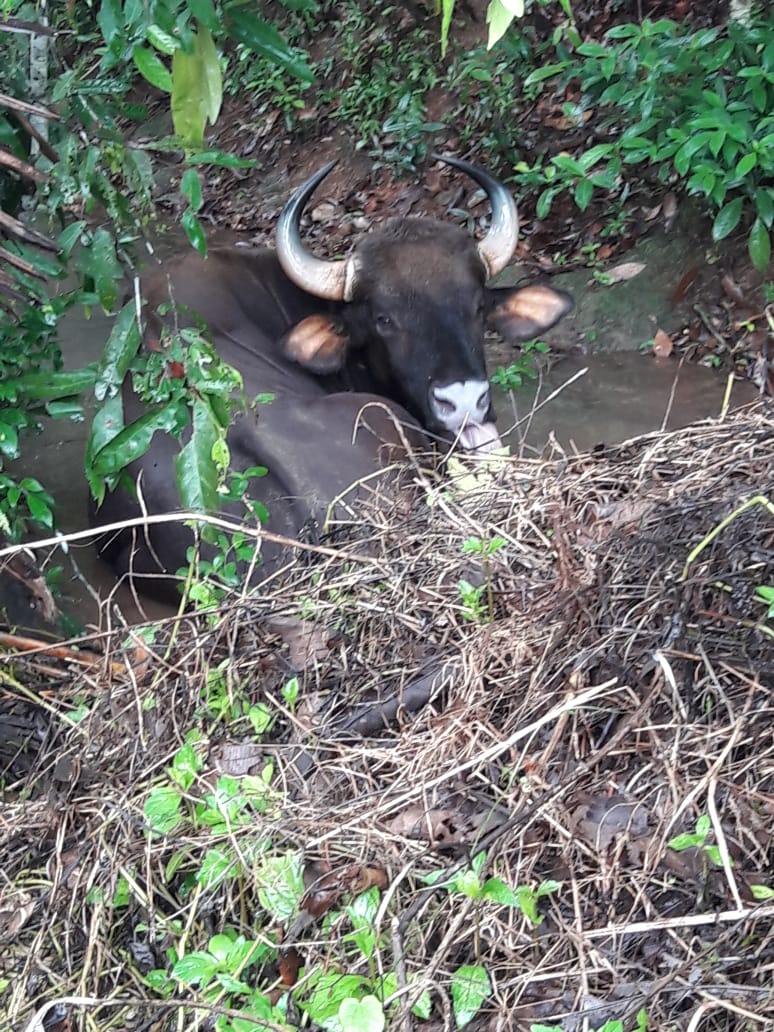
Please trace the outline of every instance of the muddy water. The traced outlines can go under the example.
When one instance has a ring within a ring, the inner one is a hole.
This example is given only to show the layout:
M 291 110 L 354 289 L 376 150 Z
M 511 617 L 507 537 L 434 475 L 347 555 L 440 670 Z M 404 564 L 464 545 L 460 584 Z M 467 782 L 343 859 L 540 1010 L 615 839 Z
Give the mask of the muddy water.
M 601 442 L 613 444 L 636 435 L 665 427 L 672 428 L 719 414 L 726 385 L 725 377 L 695 365 L 680 366 L 676 360 L 659 360 L 637 351 L 618 351 L 581 357 L 572 354 L 559 360 L 538 379 L 513 396 L 502 395 L 497 399 L 500 427 L 515 454 L 540 452 L 552 434 L 563 448 L 585 450 Z M 59 527 L 65 533 L 86 528 L 87 489 L 82 467 L 88 422 L 49 421 L 40 436 L 27 440 L 21 472 L 36 476 L 57 499 Z M 65 567 L 65 606 L 78 615 L 84 624 L 97 622 L 98 605 L 84 585 L 85 580 L 102 599 L 110 595 L 128 620 L 133 621 L 168 614 L 170 610 L 133 598 L 127 588 L 117 588 L 109 570 L 98 560 L 89 544 L 72 545 L 69 557 L 53 554 L 48 561 Z M 66 368 L 74 368 L 99 358 L 110 329 L 110 320 L 99 313 L 88 319 L 74 310 L 62 321 L 61 342 Z M 730 402 L 736 406 L 754 398 L 754 392 L 747 383 L 734 383 Z M 511 361 L 506 347 L 492 354 L 492 367 Z
M 618 351 L 584 356 L 570 355 L 556 362 L 550 370 L 515 394 L 498 393 L 497 407 L 501 432 L 515 455 L 540 453 L 551 435 L 566 450 L 588 450 L 598 444 L 615 444 L 638 435 L 662 429 L 676 429 L 701 419 L 718 416 L 721 412 L 727 387 L 726 378 L 712 370 L 671 360 L 659 360 L 648 354 Z M 757 393 L 750 384 L 734 380 L 731 386 L 730 405 L 735 408 L 754 399 Z

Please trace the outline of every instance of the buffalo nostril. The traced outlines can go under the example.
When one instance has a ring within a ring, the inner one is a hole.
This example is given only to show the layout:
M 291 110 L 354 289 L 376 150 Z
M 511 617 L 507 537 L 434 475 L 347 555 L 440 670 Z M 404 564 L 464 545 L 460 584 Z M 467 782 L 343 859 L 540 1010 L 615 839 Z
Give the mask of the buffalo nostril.
M 481 394 L 477 402 L 477 409 L 482 410 L 488 409 L 490 400 L 490 393 L 488 389 L 485 389 Z

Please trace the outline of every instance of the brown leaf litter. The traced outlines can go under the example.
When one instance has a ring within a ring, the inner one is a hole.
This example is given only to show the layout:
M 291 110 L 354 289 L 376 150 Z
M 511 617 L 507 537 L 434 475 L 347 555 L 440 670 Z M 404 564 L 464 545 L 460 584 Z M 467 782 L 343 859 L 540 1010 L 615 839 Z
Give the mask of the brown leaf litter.
M 289 985 L 303 999 L 305 967 L 357 974 L 366 962 L 348 947 L 348 917 L 326 918 L 365 886 L 378 886 L 386 911 L 375 955 L 380 970 L 405 972 L 411 992 L 431 991 L 434 1028 L 449 1012 L 451 973 L 463 964 L 482 963 L 494 990 L 470 1029 L 528 1029 L 531 1021 L 558 1025 L 569 1032 L 646 1010 L 652 1028 L 763 1029 L 774 1011 L 774 908 L 754 887 L 773 886 L 774 768 L 774 629 L 755 588 L 774 584 L 774 518 L 767 504 L 739 506 L 756 495 L 774 501 L 774 419 L 761 404 L 724 418 L 583 455 L 511 460 L 463 489 L 418 471 L 410 505 L 364 510 L 335 530 L 318 562 L 298 558 L 260 594 L 235 597 L 218 613 L 159 627 L 143 668 L 126 660 L 120 635 L 102 639 L 103 666 L 64 666 L 55 684 L 24 653 L 1 656 L 0 760 L 5 796 L 0 818 L 0 959 L 10 984 L 0 996 L 1 1027 L 23 1027 L 42 1004 L 61 996 L 92 1000 L 88 1027 L 190 1028 L 195 989 L 162 1000 L 143 980 L 148 968 L 168 966 L 167 949 L 200 950 L 227 925 L 249 938 L 271 935 L 282 945 L 277 967 L 256 975 L 275 1000 Z M 267 769 L 274 794 L 267 805 L 217 839 L 206 825 L 148 837 L 143 807 L 191 731 L 203 768 L 189 791 L 209 792 L 220 776 L 258 780 Z M 542 923 L 533 928 L 520 910 L 451 893 L 443 885 L 485 849 L 485 872 L 516 888 L 556 880 L 561 887 L 540 900 Z M 274 854 L 301 853 L 307 876 L 306 897 L 279 930 L 263 908 L 254 856 L 259 839 Z M 238 859 L 234 877 L 190 891 L 207 852 L 228 845 Z M 668 843 L 708 814 L 719 864 L 699 848 L 677 852 Z M 482 586 L 480 619 L 464 606 L 458 586 L 460 579 Z M 462 549 L 466 540 L 505 541 L 486 558 Z M 230 717 L 212 715 L 214 683 L 231 699 Z M 259 736 L 249 714 L 257 705 L 270 715 L 270 729 Z M 73 1027 L 86 1028 L 86 1005 L 69 1004 Z M 403 1008 L 390 1027 L 424 1027 Z M 301 689 L 295 706 L 281 690 L 293 676 Z M 112 903 L 119 878 L 129 888 L 121 905 Z

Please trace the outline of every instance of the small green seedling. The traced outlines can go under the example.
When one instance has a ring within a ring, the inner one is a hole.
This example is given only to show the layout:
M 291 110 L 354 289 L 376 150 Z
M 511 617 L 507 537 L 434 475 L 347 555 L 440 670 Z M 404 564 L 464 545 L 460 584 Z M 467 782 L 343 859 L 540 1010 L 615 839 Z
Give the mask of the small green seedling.
M 696 848 L 702 851 L 714 866 L 722 866 L 722 860 L 719 847 L 707 842 L 712 830 L 710 818 L 705 814 L 697 819 L 694 832 L 678 835 L 669 841 L 668 846 L 677 851 L 681 851 L 692 848 Z
M 489 622 L 483 598 L 487 588 L 486 584 L 475 586 L 465 579 L 459 579 L 458 584 L 458 589 L 462 604 L 463 617 L 472 622 Z
M 769 607 L 766 614 L 767 619 L 774 619 L 774 586 L 767 586 L 761 585 L 756 588 L 755 592 L 755 596 L 758 601 Z

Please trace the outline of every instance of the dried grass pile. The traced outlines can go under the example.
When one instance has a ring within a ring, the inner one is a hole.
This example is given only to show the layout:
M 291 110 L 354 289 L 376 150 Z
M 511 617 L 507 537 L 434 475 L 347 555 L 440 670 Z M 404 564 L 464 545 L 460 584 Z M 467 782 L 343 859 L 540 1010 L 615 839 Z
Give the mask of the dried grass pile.
M 450 985 L 462 965 L 483 965 L 492 989 L 469 1029 L 528 1029 L 533 1021 L 574 1030 L 647 1012 L 650 1029 L 771 1029 L 774 1018 L 774 900 L 757 886 L 774 887 L 774 626 L 755 588 L 774 584 L 774 419 L 759 406 L 727 418 L 588 455 L 514 461 L 475 489 L 467 476 L 417 486 L 410 503 L 364 510 L 332 537 L 335 554 L 312 564 L 300 559 L 257 597 L 234 598 L 219 612 L 156 628 L 156 640 L 139 653 L 124 631 L 103 640 L 104 661 L 79 668 L 35 654 L 4 661 L 4 705 L 35 705 L 34 736 L 11 756 L 4 745 L 5 797 L 0 822 L 0 968 L 9 981 L 0 997 L 0 1026 L 21 1028 L 41 1004 L 62 996 L 85 996 L 103 1005 L 63 1007 L 74 1029 L 194 1029 L 237 1020 L 240 996 L 223 987 L 195 1017 L 196 988 L 170 982 L 166 997 L 146 984 L 149 969 L 170 969 L 169 950 L 191 955 L 228 926 L 250 939 L 282 940 L 282 951 L 244 972 L 245 981 L 278 997 L 303 964 L 288 1022 L 300 1021 L 315 978 L 395 972 L 399 1003 L 388 1009 L 391 1028 L 453 1028 Z M 426 884 L 429 871 L 455 879 L 482 850 L 487 856 L 480 880 L 494 874 L 512 888 L 560 883 L 540 899 L 537 926 L 520 909 Z M 351 893 L 368 885 L 379 886 L 378 936 L 370 965 L 352 945 Z M 301 910 L 292 900 L 281 923 L 271 892 L 277 857 L 300 857 L 308 888 Z M 165 834 L 148 835 L 149 799 L 163 802 L 160 786 L 179 798 L 178 819 Z M 714 850 L 668 846 L 700 821 Z M 429 989 L 433 1008 L 426 1021 L 411 1015 L 409 1006 Z M 222 785 L 251 786 L 245 807 Z M 285 686 L 297 676 L 299 699 L 292 706 Z M 221 823 L 200 817 L 206 804 L 220 810 Z M 178 755 L 178 781 L 166 773 Z

